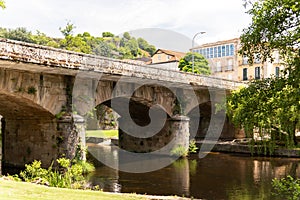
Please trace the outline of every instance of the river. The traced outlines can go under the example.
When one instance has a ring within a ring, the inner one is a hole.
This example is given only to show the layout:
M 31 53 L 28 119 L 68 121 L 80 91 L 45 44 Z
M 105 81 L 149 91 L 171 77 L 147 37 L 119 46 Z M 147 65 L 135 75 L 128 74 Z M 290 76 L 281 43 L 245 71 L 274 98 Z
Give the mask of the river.
M 169 165 L 156 171 L 144 173 L 129 173 L 116 170 L 101 164 L 97 166 L 96 171 L 87 177 L 95 185 L 99 185 L 104 191 L 159 195 L 173 195 L 206 199 L 215 199 L 219 200 L 226 199 L 234 200 L 261 199 L 275 199 L 271 193 L 272 191 L 271 182 L 273 178 L 282 178 L 289 174 L 295 177 L 300 177 L 300 167 L 299 163 L 300 159 L 294 158 L 251 157 L 251 156 L 239 154 L 210 153 L 205 157 L 200 160 L 196 154 L 191 156 L 187 159 L 180 159 Z M 114 156 L 115 162 L 119 162 L 115 147 L 107 146 L 97 146 L 93 145 L 88 148 L 91 153 L 106 156 Z

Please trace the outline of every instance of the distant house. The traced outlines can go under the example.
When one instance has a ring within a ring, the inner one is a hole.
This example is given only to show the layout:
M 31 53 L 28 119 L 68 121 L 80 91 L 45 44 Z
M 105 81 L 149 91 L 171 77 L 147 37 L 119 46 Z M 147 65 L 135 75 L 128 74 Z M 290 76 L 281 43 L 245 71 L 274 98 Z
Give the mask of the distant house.
M 169 50 L 163 49 L 159 49 L 153 54 L 152 59 L 152 61 L 151 66 L 154 67 L 163 68 L 171 70 L 179 70 L 178 67 L 178 66 L 180 59 L 184 57 L 186 53 Z
M 158 63 L 174 61 L 178 61 L 178 63 L 180 59 L 185 56 L 185 53 L 181 52 L 174 51 L 163 49 L 159 49 L 153 54 L 152 59 L 152 63 Z

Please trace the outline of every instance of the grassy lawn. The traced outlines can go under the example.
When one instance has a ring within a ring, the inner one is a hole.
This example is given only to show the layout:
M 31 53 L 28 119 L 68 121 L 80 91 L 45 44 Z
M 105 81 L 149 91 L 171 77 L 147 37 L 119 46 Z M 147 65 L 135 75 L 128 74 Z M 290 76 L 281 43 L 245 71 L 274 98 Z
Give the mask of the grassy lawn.
M 86 130 L 86 137 L 94 137 L 109 138 L 117 138 L 118 136 L 118 130 Z
M 0 200 L 8 199 L 21 200 L 26 199 L 51 200 L 55 199 L 80 200 L 84 199 L 85 200 L 92 200 L 96 199 L 107 200 L 140 200 L 147 198 L 139 196 L 132 194 L 118 194 L 106 193 L 99 191 L 81 190 L 77 190 L 57 188 L 38 185 L 30 183 L 10 181 L 8 180 L 4 180 L 0 178 Z

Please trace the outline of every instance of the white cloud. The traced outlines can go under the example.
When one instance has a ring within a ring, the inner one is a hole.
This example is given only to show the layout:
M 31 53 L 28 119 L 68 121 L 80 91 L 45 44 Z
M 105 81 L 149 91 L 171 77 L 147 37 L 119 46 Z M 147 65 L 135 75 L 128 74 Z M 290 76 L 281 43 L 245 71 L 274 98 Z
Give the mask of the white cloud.
M 23 1 L 12 0 L 6 1 L 7 7 L 4 11 L 0 11 L 0 23 L 2 27 L 7 27 L 11 28 L 20 27 L 25 27 L 32 31 L 39 30 L 55 37 L 60 36 L 59 28 L 66 25 L 68 19 L 77 27 L 76 32 L 80 32 L 87 31 L 94 35 L 99 35 L 104 31 L 109 31 L 118 34 L 127 31 L 143 28 L 161 28 L 179 32 L 191 38 L 196 33 L 200 31 L 206 31 L 207 33 L 199 38 L 197 42 L 212 42 L 209 40 L 220 40 L 238 36 L 239 32 L 251 21 L 242 6 L 243 0 L 210 0 L 206 1 L 196 0 L 118 0 L 113 1 L 109 0 L 64 0 L 66 1 L 56 0 L 49 1 L 43 0 L 29 0 Z

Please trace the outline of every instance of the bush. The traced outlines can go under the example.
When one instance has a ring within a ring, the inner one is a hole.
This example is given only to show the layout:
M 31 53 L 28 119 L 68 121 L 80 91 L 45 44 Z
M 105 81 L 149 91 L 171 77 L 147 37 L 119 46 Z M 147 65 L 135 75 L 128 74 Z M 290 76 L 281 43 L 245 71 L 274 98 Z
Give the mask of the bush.
M 186 157 L 191 153 L 196 153 L 198 149 L 197 145 L 196 147 L 196 142 L 195 140 L 191 140 L 189 144 L 189 148 L 187 150 L 184 146 L 180 145 L 179 145 L 171 150 L 171 156 Z
M 84 161 L 73 161 L 73 164 L 69 159 L 61 158 L 56 160 L 59 165 L 58 169 L 52 169 L 52 165 L 47 169 L 41 168 L 41 161 L 35 161 L 31 164 L 25 165 L 25 170 L 20 173 L 20 175 L 24 181 L 29 182 L 33 182 L 41 184 L 48 185 L 53 187 L 68 188 L 84 188 L 87 183 L 84 178 L 83 174 L 93 171 L 95 169 L 93 165 Z
M 285 177 L 287 178 L 277 179 L 276 178 L 272 180 L 272 186 L 275 192 L 274 191 L 273 195 L 281 197 L 282 199 L 295 200 L 300 198 L 300 179 L 294 179 L 293 177 L 289 176 Z
M 172 149 L 171 151 L 171 155 L 174 156 L 183 157 L 187 157 L 188 155 L 188 151 L 184 146 L 180 145 L 178 145 L 178 146 Z
M 25 167 L 26 168 L 25 171 L 21 171 L 20 176 L 25 180 L 23 181 L 29 182 L 33 182 L 37 181 L 41 179 L 41 182 L 45 183 L 47 180 L 47 176 L 49 172 L 48 172 L 49 170 L 41 168 L 41 161 L 36 161 L 36 160 L 31 164 L 26 164 Z
M 189 146 L 189 153 L 197 153 L 198 147 L 196 145 L 196 141 L 195 140 L 191 140 Z

